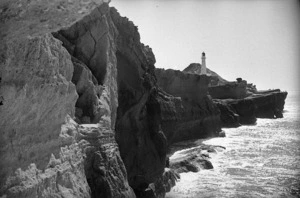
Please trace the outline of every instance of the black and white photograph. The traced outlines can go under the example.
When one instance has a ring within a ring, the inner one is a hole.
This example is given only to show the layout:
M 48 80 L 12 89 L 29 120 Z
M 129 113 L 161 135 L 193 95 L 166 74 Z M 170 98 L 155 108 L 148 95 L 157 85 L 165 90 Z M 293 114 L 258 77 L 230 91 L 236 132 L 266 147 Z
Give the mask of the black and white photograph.
M 300 198 L 300 0 L 0 0 L 0 198 Z

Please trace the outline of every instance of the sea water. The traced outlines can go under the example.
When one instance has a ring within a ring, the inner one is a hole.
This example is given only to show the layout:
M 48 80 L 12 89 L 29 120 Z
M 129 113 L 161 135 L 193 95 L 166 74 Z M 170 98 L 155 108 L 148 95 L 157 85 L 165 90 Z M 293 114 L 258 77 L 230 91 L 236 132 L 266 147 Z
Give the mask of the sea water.
M 202 170 L 196 173 L 182 173 L 180 181 L 176 185 L 166 196 L 168 198 L 184 198 L 189 197 L 193 198 L 212 197 L 224 198 L 247 197 L 268 197 L 272 198 L 281 197 L 300 197 L 300 143 L 299 96 L 298 92 L 290 92 L 286 101 L 284 116 L 282 119 L 258 119 L 256 125 L 248 126 L 242 126 L 238 128 L 225 128 L 226 138 L 214 138 L 206 140 L 198 140 L 199 144 L 219 145 L 227 148 L 225 150 L 221 150 L 211 155 L 211 161 L 215 169 L 209 170 Z

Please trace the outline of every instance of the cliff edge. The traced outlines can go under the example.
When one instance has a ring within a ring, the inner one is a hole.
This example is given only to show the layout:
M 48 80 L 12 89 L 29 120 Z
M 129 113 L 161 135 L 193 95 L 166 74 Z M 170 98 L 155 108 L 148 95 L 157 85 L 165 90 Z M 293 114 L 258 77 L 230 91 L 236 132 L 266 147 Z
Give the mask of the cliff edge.
M 157 86 L 154 70 L 155 57 L 150 48 L 142 44 L 136 26 L 126 18 L 120 16 L 116 9 L 109 7 L 106 1 L 80 1 L 74 2 L 54 1 L 49 4 L 39 1 L 32 1 L 26 4 L 18 1 L 1 2 L 1 27 L 5 27 L 5 31 L 1 32 L 1 60 L 0 64 L 1 84 L 0 91 L 2 105 L 0 106 L 1 166 L 0 195 L 8 197 L 134 197 L 161 197 L 175 185 L 176 174 L 166 167 L 167 140 L 161 129 L 162 119 L 177 120 L 177 111 L 182 107 L 178 105 L 178 98 L 166 94 Z

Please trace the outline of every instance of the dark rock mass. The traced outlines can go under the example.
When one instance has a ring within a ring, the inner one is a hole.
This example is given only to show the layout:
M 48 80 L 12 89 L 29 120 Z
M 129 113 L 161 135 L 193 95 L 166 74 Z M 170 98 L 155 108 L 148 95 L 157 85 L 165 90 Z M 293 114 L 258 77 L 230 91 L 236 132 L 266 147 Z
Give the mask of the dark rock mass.
M 208 137 L 211 136 L 217 136 L 221 129 L 220 111 L 216 105 L 208 94 L 208 85 L 210 78 L 204 75 L 190 74 L 179 71 L 168 69 L 169 70 L 159 69 L 155 69 L 158 84 L 164 91 L 181 99 L 181 104 L 183 108 L 179 111 L 180 119 L 175 121 L 171 120 L 165 120 L 162 124 L 162 128 L 169 142 L 174 142 L 191 139 Z
M 226 148 L 219 146 L 214 146 L 201 144 L 200 147 L 198 144 L 196 147 L 190 148 L 186 147 L 191 143 L 194 141 L 193 140 L 186 142 L 182 144 L 187 144 L 182 147 L 186 149 L 178 151 L 175 154 L 170 157 L 170 168 L 172 168 L 176 173 L 191 172 L 196 172 L 200 171 L 204 169 L 213 169 L 213 165 L 210 161 L 210 153 L 215 153 L 218 151 L 222 151 Z M 176 148 L 176 146 L 180 146 L 181 143 L 177 143 L 171 148 Z
M 288 93 L 286 92 L 282 92 L 279 90 L 275 90 L 273 91 L 268 91 L 267 93 L 263 93 L 250 96 L 249 99 L 253 100 L 254 104 L 256 105 L 256 109 L 255 114 L 257 118 L 281 118 L 283 117 L 283 113 L 285 101 L 286 98 Z
M 221 113 L 220 117 L 222 122 L 222 127 L 237 127 L 241 124 L 256 124 L 256 118 L 282 118 L 283 116 L 282 112 L 283 112 L 285 100 L 288 92 L 281 92 L 279 89 L 263 91 L 258 91 L 255 85 L 246 81 L 241 78 L 237 78 L 236 81 L 232 81 L 232 82 L 225 80 L 219 75 L 211 70 L 207 70 L 207 74 L 210 78 L 207 91 L 219 109 Z M 191 74 L 201 74 L 201 64 L 193 63 L 183 70 L 183 72 Z
M 257 118 L 283 118 L 283 112 L 286 96 L 287 98 L 287 92 L 282 92 L 279 90 L 273 90 L 275 91 L 262 92 L 259 94 L 254 94 L 250 96 L 243 99 L 224 99 L 222 100 L 218 99 L 214 99 L 214 101 L 220 109 L 222 123 L 224 127 L 237 127 L 241 124 L 255 124 Z

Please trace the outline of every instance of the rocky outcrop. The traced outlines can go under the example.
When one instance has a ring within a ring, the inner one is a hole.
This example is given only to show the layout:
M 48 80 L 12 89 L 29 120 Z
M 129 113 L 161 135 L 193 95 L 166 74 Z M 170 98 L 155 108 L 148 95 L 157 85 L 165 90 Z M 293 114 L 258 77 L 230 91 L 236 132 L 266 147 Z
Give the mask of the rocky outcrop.
M 210 153 L 215 153 L 220 150 L 224 150 L 225 148 L 220 146 L 202 145 L 190 148 L 186 148 L 183 150 L 175 152 L 170 158 L 170 166 L 176 173 L 191 172 L 197 172 L 204 169 L 213 169 L 213 166 L 209 159 L 210 159 Z
M 110 193 L 115 188 L 110 188 L 112 180 L 117 183 L 120 181 L 126 183 L 127 175 L 129 184 L 134 190 L 137 195 L 143 197 L 148 191 L 150 184 L 159 182 L 164 173 L 165 166 L 167 141 L 160 127 L 162 119 L 176 120 L 177 99 L 161 91 L 157 85 L 154 73 L 155 58 L 150 48 L 140 43 L 140 37 L 136 26 L 125 17 L 121 17 L 117 11 L 104 5 L 94 11 L 87 17 L 68 28 L 59 31 L 53 35 L 62 41 L 67 50 L 71 54 L 75 70 L 72 80 L 80 97 L 76 103 L 76 120 L 80 123 L 100 123 L 100 129 L 113 134 L 115 128 L 117 141 L 122 160 L 114 160 L 120 162 L 124 162 L 127 171 L 120 172 L 123 179 L 115 180 L 95 174 L 98 170 L 93 170 L 92 166 L 86 170 L 88 181 L 95 196 L 103 195 L 107 196 L 112 194 L 102 194 L 96 189 L 109 189 Z M 95 150 L 91 156 L 99 157 Z M 116 186 L 126 190 L 126 186 Z M 99 184 L 99 176 L 103 180 Z M 104 167 L 105 172 L 111 172 Z M 115 164 L 121 168 L 120 163 Z
M 254 102 L 253 100 L 245 98 L 246 99 L 238 99 L 236 100 L 232 99 L 216 100 L 216 99 L 213 101 L 217 102 L 221 112 L 221 117 L 226 117 L 226 118 L 230 117 L 230 119 L 223 119 L 223 125 L 228 125 L 232 127 L 236 127 L 240 124 L 247 125 L 255 124 L 257 119 L 256 118 L 256 114 L 255 114 L 257 107 Z M 239 124 L 236 123 L 237 120 Z
M 140 194 L 137 194 L 138 197 L 149 198 L 155 198 L 153 197 L 160 198 L 164 198 L 166 193 L 169 192 L 170 192 L 171 188 L 175 186 L 177 180 L 181 178 L 180 177 L 178 173 L 177 173 L 173 170 L 169 168 L 165 168 L 164 171 L 164 173 L 153 183 L 149 184 L 148 188 Z
M 283 117 L 283 113 L 285 101 L 286 98 L 288 93 L 286 92 L 282 92 L 279 90 L 275 90 L 272 92 L 268 91 L 267 93 L 256 94 L 249 97 L 247 98 L 253 101 L 256 106 L 256 111 L 255 113 L 256 117 L 261 118 L 281 118 Z
M 127 197 L 131 198 L 135 196 L 134 192 L 128 184 L 126 170 L 123 162 L 120 155 L 119 151 L 118 146 L 115 140 L 114 133 L 111 128 L 100 123 L 101 124 L 83 124 L 79 126 L 77 140 L 80 146 L 86 155 L 84 163 L 85 176 L 89 185 L 91 189 L 91 197 L 106 197 L 110 198 L 119 197 Z
M 240 122 L 240 117 L 237 113 L 231 106 L 226 103 L 226 101 L 219 100 L 213 99 L 214 103 L 216 104 L 219 109 L 221 114 L 220 113 L 220 118 L 222 123 L 222 127 L 228 127 L 226 128 L 234 127 L 238 127 L 241 125 Z
M 241 99 L 246 97 L 249 95 L 247 91 L 247 83 L 245 82 L 239 82 L 241 83 L 235 82 L 225 83 L 227 84 L 214 86 L 209 87 L 209 94 L 215 99 L 229 99 L 227 98 L 236 99 Z
M 120 148 L 121 155 L 127 170 L 129 183 L 133 188 L 138 196 L 142 197 L 146 196 L 148 187 L 152 183 L 156 183 L 158 179 L 163 175 L 165 167 L 167 146 L 167 141 L 164 134 L 160 128 L 162 117 L 169 117 L 169 115 L 163 115 L 164 112 L 173 108 L 175 99 L 171 96 L 167 96 L 158 89 L 154 73 L 154 67 L 155 59 L 151 49 L 147 46 L 140 43 L 140 37 L 136 26 L 126 18 L 120 17 L 115 9 L 111 9 L 112 18 L 117 29 L 120 35 L 117 40 L 117 59 L 118 75 L 119 103 L 116 127 L 116 138 Z
M 133 190 L 141 197 L 151 189 L 155 196 L 162 197 L 175 183 L 171 173 L 165 170 L 167 141 L 160 127 L 162 120 L 178 120 L 177 113 L 182 107 L 179 99 L 165 93 L 157 86 L 154 71 L 155 58 L 150 48 L 140 43 L 140 37 L 136 26 L 126 18 L 121 17 L 115 9 L 109 8 L 107 4 L 103 4 L 81 19 L 77 20 L 79 16 L 75 14 L 76 22 L 57 31 L 62 25 L 48 18 L 52 27 L 45 30 L 37 21 L 27 21 L 33 29 L 39 27 L 42 31 L 28 31 L 25 36 L 12 41 L 10 36 L 6 37 L 6 49 L 2 45 L 1 74 L 1 94 L 5 100 L 1 108 L 1 142 L 1 193 L 11 197 L 22 195 L 29 197 L 41 196 L 48 197 L 54 196 L 91 197 L 135 197 Z M 28 10 L 37 10 L 35 2 L 29 5 Z M 65 17 L 59 13 L 52 18 Z M 158 184 L 163 184 L 165 190 L 158 188 Z M 65 9 L 77 8 L 77 1 L 73 6 Z M 17 168 L 23 168 L 18 172 L 14 173 Z M 51 34 L 43 34 L 50 31 L 55 31 Z M 50 170 L 51 174 L 43 175 Z M 32 174 L 37 175 L 31 179 Z M 21 23 L 26 24 L 26 20 Z
M 74 114 L 74 107 L 77 97 L 78 97 L 74 85 L 71 81 L 73 71 L 73 67 L 70 56 L 58 40 L 55 39 L 49 34 L 42 36 L 22 38 L 18 38 L 5 44 L 6 50 L 2 51 L 2 58 L 0 72 L 2 80 L 0 92 L 4 99 L 4 103 L 1 107 L 0 113 L 1 165 L 0 171 L 1 175 L 1 195 L 5 194 L 9 197 L 36 197 L 41 196 L 45 197 L 56 196 L 61 197 L 65 196 L 88 197 L 90 190 L 84 175 L 83 162 L 83 155 L 75 140 L 76 132 L 76 125 L 71 118 Z
M 256 118 L 283 118 L 283 112 L 286 96 L 287 98 L 287 92 L 282 92 L 279 90 L 274 91 L 262 92 L 259 94 L 253 94 L 253 95 L 243 99 L 236 99 L 238 100 L 230 99 L 220 100 L 214 99 L 214 101 L 218 106 L 220 110 L 221 114 L 221 119 L 224 127 L 236 127 L 240 124 L 256 124 Z
M 5 44 L 1 46 L 1 63 L 0 72 L 2 81 L 0 91 L 4 103 L 1 107 L 0 113 L 2 118 L 0 122 L 1 136 L 1 189 L 0 194 L 9 197 L 125 197 L 136 197 L 127 180 L 127 173 L 116 142 L 114 129 L 117 114 L 118 98 L 117 81 L 116 34 L 110 15 L 108 4 L 102 4 L 89 15 L 68 28 L 64 29 L 58 33 L 52 33 L 55 37 L 60 39 L 64 45 L 50 34 L 43 32 L 58 29 L 61 25 L 50 19 L 52 27 L 48 29 L 35 29 L 41 25 L 26 18 L 22 22 L 25 31 L 28 24 L 36 30 L 23 33 L 12 41 L 10 35 L 4 38 Z M 43 3 L 38 8 L 35 1 L 28 5 L 27 10 L 42 9 Z M 69 18 L 65 19 L 63 13 L 56 13 L 53 18 L 62 17 L 61 23 L 65 23 Z M 82 2 L 78 1 L 65 10 L 72 9 Z M 90 2 L 86 2 L 82 8 L 91 9 Z M 82 14 L 75 13 L 74 18 L 82 17 Z M 73 117 L 80 125 L 74 122 Z M 52 9 L 52 4 L 47 8 Z M 6 22 L 11 24 L 10 19 Z M 99 31 L 104 33 L 98 35 Z M 84 123 L 95 123 L 89 125 Z M 52 2 L 56 5 L 57 1 Z
M 227 98 L 235 99 L 239 99 L 244 98 L 257 92 L 256 87 L 256 86 L 252 84 L 248 84 L 247 81 L 246 81 L 241 78 L 237 78 L 237 81 L 233 82 L 228 81 L 224 79 L 219 75 L 215 72 L 210 70 L 211 69 L 207 69 L 207 75 L 210 76 L 210 79 L 208 91 L 211 97 L 215 99 L 229 99 Z M 200 75 L 201 73 L 201 64 L 197 63 L 191 63 L 188 67 L 183 70 L 184 73 L 196 74 Z
M 224 84 L 228 82 L 228 81 L 223 78 L 215 72 L 211 70 L 208 68 L 206 68 L 207 75 L 211 77 L 211 81 L 209 85 L 214 84 Z M 200 75 L 201 73 L 201 69 L 202 65 L 199 63 L 192 63 L 182 71 L 185 73 L 196 74 Z
M 114 9 L 110 9 L 107 5 L 103 5 L 95 10 L 87 17 L 67 29 L 63 29 L 54 35 L 63 41 L 65 47 L 74 58 L 75 72 L 72 80 L 76 85 L 77 91 L 79 94 L 79 98 L 76 104 L 76 110 L 77 119 L 82 123 L 99 123 L 100 131 L 105 131 L 114 141 L 115 125 L 118 126 L 116 122 L 117 112 L 117 104 L 120 110 L 124 104 L 118 102 L 122 96 L 123 91 L 119 82 L 120 75 L 116 74 L 123 74 L 122 67 L 122 59 L 119 58 L 120 41 L 129 39 L 129 35 L 119 31 L 118 26 L 115 20 L 123 20 Z M 128 174 L 128 180 L 131 187 L 136 188 L 131 179 L 138 173 L 134 173 L 128 168 L 133 163 L 140 163 L 135 161 L 127 161 L 125 156 L 128 151 L 124 149 L 120 140 L 129 140 L 123 137 L 117 139 L 119 145 L 110 143 L 109 146 L 105 146 L 101 149 L 94 149 L 87 159 L 92 163 L 94 159 L 100 159 L 100 171 L 98 165 L 94 165 L 88 162 L 86 171 L 87 175 L 87 179 L 91 187 L 93 196 L 116 197 L 120 196 L 133 197 L 134 195 L 127 183 L 127 172 Z M 118 154 L 118 145 L 121 153 L 122 161 Z M 98 136 L 103 138 L 101 133 L 94 131 Z M 143 47 L 136 50 L 140 53 Z M 136 155 L 138 150 L 135 151 L 132 155 Z M 154 175 L 154 180 L 159 175 Z M 137 60 L 136 55 L 132 59 Z M 77 74 L 75 68 L 79 68 Z M 123 25 L 127 28 L 128 23 Z M 95 144 L 95 148 L 100 147 Z M 132 73 L 124 72 L 129 75 Z M 111 162 L 110 158 L 114 158 Z M 127 54 L 125 57 L 131 55 Z M 131 143 L 127 141 L 126 144 Z M 132 22 L 129 23 L 133 26 Z M 123 165 L 124 160 L 125 166 Z
M 202 75 L 184 73 L 180 71 L 173 70 L 155 69 L 158 85 L 167 93 L 175 96 L 181 98 L 181 102 L 183 107 L 181 111 L 176 111 L 180 113 L 180 119 L 176 121 L 164 121 L 162 124 L 162 128 L 170 143 L 189 139 L 201 138 L 211 136 L 217 136 L 221 129 L 220 113 L 219 110 L 208 95 L 208 89 L 209 77 Z

